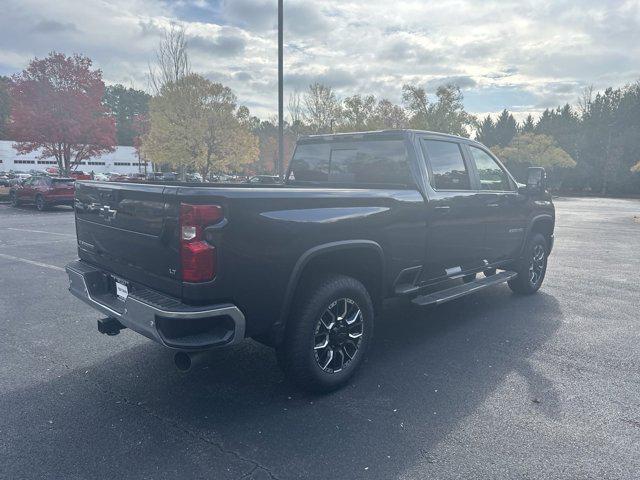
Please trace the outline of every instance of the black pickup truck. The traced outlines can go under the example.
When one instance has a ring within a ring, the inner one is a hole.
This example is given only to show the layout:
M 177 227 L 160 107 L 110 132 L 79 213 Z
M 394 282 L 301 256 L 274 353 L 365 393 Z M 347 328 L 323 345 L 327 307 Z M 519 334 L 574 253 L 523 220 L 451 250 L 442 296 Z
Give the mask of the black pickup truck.
M 234 344 L 248 336 L 275 348 L 279 363 L 291 380 L 308 389 L 325 392 L 345 384 L 362 360 L 374 330 L 374 317 L 386 297 L 403 296 L 420 305 L 438 304 L 505 281 L 515 293 L 536 293 L 544 279 L 548 255 L 552 249 L 555 215 L 542 168 L 530 168 L 526 185 L 519 184 L 485 146 L 469 139 L 424 131 L 398 130 L 361 133 L 309 136 L 299 140 L 284 183 L 271 185 L 235 184 L 149 184 L 77 182 L 75 208 L 79 260 L 67 265 L 71 292 L 106 316 L 98 322 L 99 331 L 112 335 L 127 327 L 176 351 L 176 364 L 184 370 L 207 349 Z

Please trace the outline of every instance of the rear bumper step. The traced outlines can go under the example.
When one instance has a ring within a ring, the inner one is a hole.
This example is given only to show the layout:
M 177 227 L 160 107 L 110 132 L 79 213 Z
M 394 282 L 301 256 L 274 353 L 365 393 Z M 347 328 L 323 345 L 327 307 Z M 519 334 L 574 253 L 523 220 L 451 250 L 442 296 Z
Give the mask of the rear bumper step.
M 517 273 L 512 271 L 504 271 L 490 276 L 481 278 L 471 282 L 424 295 L 418 296 L 412 300 L 412 303 L 422 306 L 429 305 L 438 305 L 464 296 L 494 285 L 505 282 L 517 276 Z
M 72 294 L 95 309 L 120 323 L 124 327 L 129 328 L 167 347 L 183 350 L 199 350 L 235 344 L 242 340 L 245 334 L 245 318 L 241 311 L 233 304 L 225 304 L 195 307 L 184 304 L 179 300 L 145 288 L 134 289 L 123 301 L 109 291 L 108 284 L 109 274 L 83 261 L 76 261 L 67 265 L 66 269 L 70 283 L 69 289 Z

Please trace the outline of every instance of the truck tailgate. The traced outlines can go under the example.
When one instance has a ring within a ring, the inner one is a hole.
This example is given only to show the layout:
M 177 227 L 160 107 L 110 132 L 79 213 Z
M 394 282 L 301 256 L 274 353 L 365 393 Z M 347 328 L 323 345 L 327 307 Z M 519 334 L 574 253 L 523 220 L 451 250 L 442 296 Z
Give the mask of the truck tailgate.
M 180 258 L 178 249 L 176 188 L 171 186 L 123 183 L 78 182 L 76 186 L 76 228 L 80 258 L 104 269 L 124 279 L 140 283 L 171 295 L 181 296 L 181 283 L 177 276 Z

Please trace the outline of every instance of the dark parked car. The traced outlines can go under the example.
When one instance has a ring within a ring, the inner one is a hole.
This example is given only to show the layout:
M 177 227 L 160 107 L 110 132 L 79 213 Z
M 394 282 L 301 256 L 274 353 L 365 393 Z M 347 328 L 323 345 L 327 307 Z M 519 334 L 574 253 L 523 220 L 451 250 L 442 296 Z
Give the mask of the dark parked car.
M 22 182 L 12 186 L 9 193 L 11 202 L 13 206 L 17 206 L 21 204 L 34 204 L 38 210 L 42 211 L 51 206 L 60 205 L 73 205 L 74 201 L 74 184 L 75 180 L 72 178 L 54 178 L 44 175 L 39 175 L 28 178 Z
M 307 389 L 326 391 L 342 386 L 360 365 L 373 334 L 375 315 L 386 297 L 406 297 L 419 305 L 439 304 L 505 281 L 515 293 L 535 293 L 542 284 L 553 243 L 555 214 L 542 169 L 530 169 L 528 185 L 519 185 L 487 148 L 469 139 L 429 132 L 405 130 L 305 137 L 299 141 L 284 184 L 265 186 L 248 184 L 228 185 L 203 184 L 141 185 L 79 182 L 76 192 L 76 220 L 79 260 L 67 265 L 71 292 L 106 316 L 97 323 L 101 333 L 114 334 L 127 327 L 177 351 L 175 364 L 185 369 L 207 349 L 234 344 L 249 336 L 276 348 L 278 361 L 290 378 Z

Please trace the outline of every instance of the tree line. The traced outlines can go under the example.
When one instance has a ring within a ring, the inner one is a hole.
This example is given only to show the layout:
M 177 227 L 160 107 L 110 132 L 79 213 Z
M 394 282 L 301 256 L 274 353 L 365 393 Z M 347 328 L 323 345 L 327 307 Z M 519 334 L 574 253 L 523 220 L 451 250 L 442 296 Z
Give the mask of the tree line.
M 205 178 L 215 173 L 282 174 L 285 167 L 278 164 L 277 118 L 260 119 L 243 106 L 230 88 L 191 71 L 185 31 L 175 27 L 169 30 L 159 45 L 149 71 L 150 93 L 121 85 L 104 86 L 101 71 L 92 68 L 91 60 L 81 55 L 66 56 L 55 52 L 42 59 L 34 59 L 24 71 L 11 77 L 0 77 L 0 138 L 13 140 L 20 154 L 40 149 L 43 155 L 56 158 L 62 171 L 67 171 L 86 159 L 113 150 L 116 145 L 133 145 L 141 158 L 168 169 L 200 172 Z M 475 138 L 490 148 L 506 163 L 519 179 L 523 179 L 528 166 L 544 166 L 549 172 L 552 188 L 562 191 L 626 194 L 640 193 L 640 82 L 599 92 L 587 88 L 576 104 L 545 110 L 538 119 L 529 116 L 519 124 L 509 111 L 479 119 L 465 110 L 463 94 L 455 84 L 442 85 L 432 94 L 419 85 L 409 84 L 402 86 L 400 103 L 370 95 L 357 94 L 341 98 L 331 86 L 315 82 L 302 92 L 296 91 L 289 96 L 285 126 L 284 158 L 290 158 L 299 135 L 407 128 L 436 131 Z
M 627 194 L 640 193 L 640 114 L 640 81 L 620 88 L 609 88 L 602 92 L 594 93 L 592 88 L 587 88 L 575 106 L 569 104 L 553 109 L 546 109 L 536 122 L 530 114 L 521 124 L 517 124 L 512 114 L 505 110 L 494 120 L 489 116 L 480 121 L 476 133 L 476 138 L 489 147 L 511 167 L 522 172 L 522 167 L 534 165 L 544 166 L 551 171 L 552 186 L 558 190 L 570 192 L 590 192 L 602 194 Z

